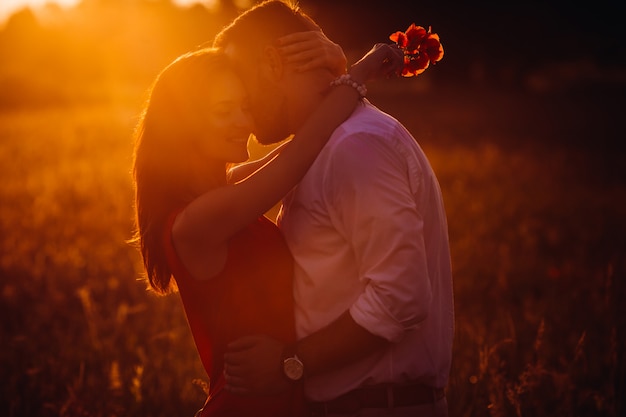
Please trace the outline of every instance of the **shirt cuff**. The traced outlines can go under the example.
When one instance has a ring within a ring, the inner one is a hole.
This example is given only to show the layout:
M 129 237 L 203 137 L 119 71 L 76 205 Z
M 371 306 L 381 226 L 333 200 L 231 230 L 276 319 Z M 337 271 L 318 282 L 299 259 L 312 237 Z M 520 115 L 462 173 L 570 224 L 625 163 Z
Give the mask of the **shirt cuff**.
M 359 325 L 374 335 L 381 337 L 393 343 L 399 342 L 402 338 L 406 330 L 404 326 L 396 320 L 387 312 L 385 307 L 378 302 L 374 297 L 368 297 L 366 292 L 352 305 L 349 311 L 354 321 Z

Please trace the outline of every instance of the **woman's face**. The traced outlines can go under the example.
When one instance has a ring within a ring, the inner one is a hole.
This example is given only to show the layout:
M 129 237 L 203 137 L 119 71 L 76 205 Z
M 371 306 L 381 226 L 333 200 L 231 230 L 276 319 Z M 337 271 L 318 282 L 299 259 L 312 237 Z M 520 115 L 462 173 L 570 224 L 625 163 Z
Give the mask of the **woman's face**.
M 242 82 L 234 73 L 225 70 L 216 74 L 210 83 L 211 88 L 206 92 L 207 104 L 206 109 L 199 109 L 201 115 L 206 116 L 207 129 L 204 138 L 203 148 L 209 157 L 225 162 L 245 162 L 249 157 L 247 145 L 250 134 L 253 130 L 252 118 L 250 113 L 247 94 Z

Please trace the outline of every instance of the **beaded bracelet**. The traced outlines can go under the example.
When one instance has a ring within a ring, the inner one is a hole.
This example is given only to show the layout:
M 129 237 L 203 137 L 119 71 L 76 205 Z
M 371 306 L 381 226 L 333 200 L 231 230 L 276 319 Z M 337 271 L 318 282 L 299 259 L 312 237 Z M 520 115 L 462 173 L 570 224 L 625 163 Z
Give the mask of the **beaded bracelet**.
M 367 93 L 367 89 L 364 84 L 360 84 L 353 80 L 350 74 L 342 74 L 330 83 L 331 86 L 343 85 L 347 85 L 352 87 L 357 90 L 361 98 L 365 97 Z

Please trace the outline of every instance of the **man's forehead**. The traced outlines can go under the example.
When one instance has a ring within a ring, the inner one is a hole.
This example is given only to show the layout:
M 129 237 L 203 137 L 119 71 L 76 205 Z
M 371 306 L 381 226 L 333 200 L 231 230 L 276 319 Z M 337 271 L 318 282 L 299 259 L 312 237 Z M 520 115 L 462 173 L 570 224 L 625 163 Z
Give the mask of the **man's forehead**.
M 228 43 L 223 49 L 225 55 L 230 59 L 235 59 L 237 55 L 237 50 L 238 48 L 232 43 Z
M 240 46 L 232 42 L 225 45 L 222 49 L 225 56 L 230 60 L 233 65 L 231 67 L 240 78 L 246 87 L 249 94 L 253 94 L 254 88 L 251 81 L 257 78 L 253 75 L 257 67 L 256 65 L 249 65 L 249 63 L 245 61 L 250 59 L 246 54 L 246 50 Z
M 232 61 L 237 63 L 241 63 L 250 53 L 250 51 L 248 51 L 240 45 L 234 42 L 230 42 L 224 46 L 222 50 L 227 57 Z

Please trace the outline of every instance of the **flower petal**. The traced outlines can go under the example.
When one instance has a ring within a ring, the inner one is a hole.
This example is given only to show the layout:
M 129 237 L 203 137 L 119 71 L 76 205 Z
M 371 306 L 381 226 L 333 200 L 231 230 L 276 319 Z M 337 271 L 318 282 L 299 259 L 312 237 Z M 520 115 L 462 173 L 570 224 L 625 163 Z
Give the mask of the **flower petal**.
M 430 62 L 429 58 L 427 54 L 420 54 L 413 59 L 407 64 L 404 66 L 415 75 L 417 75 L 425 71 L 428 67 Z
M 400 47 L 405 48 L 407 44 L 407 37 L 405 33 L 400 31 L 397 31 L 389 36 L 389 39 L 397 43 Z
M 435 34 L 429 34 L 427 38 L 424 40 L 420 46 L 420 51 L 426 54 L 431 62 L 436 62 L 440 61 L 443 57 L 444 52 L 441 44 L 437 35 Z
M 422 42 L 422 40 L 426 37 L 427 33 L 426 29 L 421 26 L 416 26 L 415 24 L 411 24 L 411 26 L 407 29 L 406 34 L 407 40 L 407 44 L 406 48 L 409 53 L 414 53 L 419 47 Z

